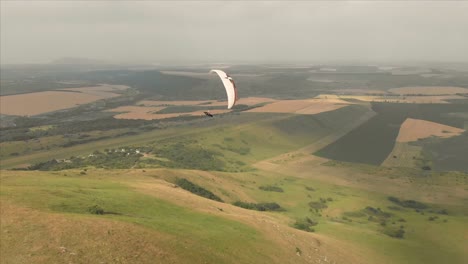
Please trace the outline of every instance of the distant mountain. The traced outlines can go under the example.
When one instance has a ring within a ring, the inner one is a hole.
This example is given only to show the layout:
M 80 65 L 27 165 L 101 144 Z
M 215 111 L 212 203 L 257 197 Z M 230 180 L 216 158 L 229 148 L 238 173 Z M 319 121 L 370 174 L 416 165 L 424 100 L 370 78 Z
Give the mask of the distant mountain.
M 109 64 L 108 62 L 100 60 L 86 58 L 70 57 L 64 57 L 62 58 L 61 58 L 51 61 L 50 64 L 64 64 L 83 65 L 88 65 L 105 64 Z

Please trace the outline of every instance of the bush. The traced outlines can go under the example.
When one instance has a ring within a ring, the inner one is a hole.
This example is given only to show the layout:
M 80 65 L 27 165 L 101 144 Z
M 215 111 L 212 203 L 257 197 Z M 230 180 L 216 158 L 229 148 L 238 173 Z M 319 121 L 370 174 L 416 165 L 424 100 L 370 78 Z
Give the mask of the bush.
M 422 170 L 427 170 L 425 171 L 431 170 L 431 167 L 426 165 L 427 166 L 422 166 L 422 168 L 421 166 Z
M 316 222 L 308 217 L 305 218 L 296 220 L 296 221 L 293 226 L 294 228 L 309 232 L 315 232 L 315 230 L 311 227 L 318 224 L 318 222 Z
M 448 211 L 446 209 L 442 209 L 442 210 L 437 211 L 438 214 L 447 215 L 448 215 Z
M 428 206 L 420 202 L 413 200 L 404 200 L 404 201 L 392 196 L 391 196 L 387 198 L 389 199 L 388 200 L 403 207 L 417 209 L 424 209 L 428 208 Z
M 195 184 L 186 179 L 182 178 L 178 178 L 177 180 L 176 178 L 175 184 L 184 189 L 194 194 L 213 200 L 221 202 L 223 202 L 223 200 L 211 192 L 207 190 L 202 187 Z
M 395 238 L 404 238 L 405 231 L 404 230 L 400 228 L 401 229 L 394 229 L 388 228 L 384 230 L 383 229 L 383 233 L 387 235 L 388 236 Z
M 364 217 L 367 215 L 364 212 L 360 211 L 355 211 L 351 212 L 344 212 L 344 215 L 348 217 Z
M 267 186 L 260 186 L 259 189 L 264 191 L 279 192 L 283 192 L 285 191 L 281 188 L 276 186 L 269 185 L 265 185 Z
M 251 203 L 239 201 L 237 201 L 233 203 L 233 205 L 247 209 L 251 210 L 264 211 L 283 211 L 284 209 L 278 204 L 273 202 L 271 203 Z
M 92 214 L 101 215 L 105 214 L 104 213 L 104 209 L 97 205 L 93 205 L 95 206 L 88 207 L 88 212 Z

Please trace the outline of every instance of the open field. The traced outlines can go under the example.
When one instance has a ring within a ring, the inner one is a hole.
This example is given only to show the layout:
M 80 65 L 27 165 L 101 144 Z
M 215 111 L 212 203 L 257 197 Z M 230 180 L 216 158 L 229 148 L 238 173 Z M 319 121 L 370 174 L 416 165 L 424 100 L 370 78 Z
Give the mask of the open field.
M 422 147 L 417 145 L 406 143 L 408 142 L 399 142 L 397 141 L 394 146 L 393 150 L 389 154 L 386 159 L 382 162 L 381 166 L 392 167 L 403 167 L 416 168 L 421 165 L 419 164 L 422 154 Z
M 188 112 L 180 113 L 156 114 L 153 111 L 152 107 L 148 108 L 144 107 L 125 107 L 112 110 L 116 112 L 121 112 L 124 108 L 130 112 L 115 115 L 114 118 L 121 119 L 140 119 L 147 120 L 164 119 L 182 116 L 199 116 L 203 117 L 204 115 L 203 111 Z M 210 113 L 214 115 L 218 114 L 222 114 L 230 112 L 230 110 L 209 110 Z
M 427 121 L 409 118 L 402 123 L 396 142 L 408 142 L 415 141 L 429 137 L 434 136 L 446 138 L 456 136 L 461 134 L 465 130 L 458 128 L 449 126 Z
M 107 111 L 118 112 L 123 112 L 123 113 L 113 116 L 118 119 L 139 119 L 150 120 L 171 118 L 181 116 L 204 116 L 204 111 L 208 111 L 213 114 L 222 114 L 231 112 L 231 110 L 225 109 L 226 103 L 225 101 L 208 100 L 202 101 L 155 101 L 145 100 L 137 103 L 137 106 L 123 106 L 109 110 Z M 249 97 L 245 98 L 242 98 L 237 101 L 237 105 L 244 105 L 251 106 L 264 103 L 274 102 L 274 99 L 266 98 Z
M 103 99 L 105 99 L 120 96 L 113 91 L 120 91 L 127 88 L 127 87 L 120 85 L 102 85 L 102 86 L 79 88 L 70 88 L 57 91 L 50 91 L 22 94 L 18 95 L 0 96 L 0 113 L 3 114 L 8 115 L 31 116 L 69 108 Z
M 317 114 L 323 112 L 332 111 L 343 107 L 349 105 L 349 103 L 344 101 L 340 103 L 336 102 L 331 102 L 326 99 L 310 99 L 308 100 L 284 100 L 271 103 L 264 106 L 252 109 L 247 111 L 248 112 L 276 113 L 284 113 L 307 114 Z
M 170 101 L 148 100 L 143 100 L 145 101 L 138 102 L 137 105 L 150 106 L 182 106 L 189 105 L 193 106 L 197 105 L 216 106 L 225 106 L 227 103 L 223 100 L 210 100 L 190 101 L 186 100 L 182 101 Z M 236 104 L 254 105 L 263 103 L 274 102 L 275 100 L 270 98 L 254 97 L 246 97 L 244 98 L 239 98 Z
M 468 163 L 466 160 L 467 155 L 468 135 L 466 131 L 460 135 L 448 138 L 429 138 L 420 143 L 422 146 L 422 152 L 427 158 L 431 160 L 433 165 L 436 170 L 445 171 L 459 171 L 468 172 Z
M 162 74 L 180 76 L 185 76 L 190 77 L 204 79 L 208 79 L 216 77 L 208 72 L 198 72 L 180 71 L 161 71 Z
M 8 89 L 1 95 L 37 92 L 82 95 L 99 98 L 112 94 L 113 98 L 31 117 L 1 115 L 0 146 L 0 263 L 212 263 L 405 264 L 468 263 L 468 151 L 468 105 L 464 96 L 458 94 L 468 82 L 466 73 L 415 67 L 399 67 L 380 69 L 376 66 L 316 65 L 234 65 L 227 67 L 239 86 L 241 99 L 231 111 L 226 109 L 226 96 L 217 76 L 208 74 L 210 64 L 187 67 L 157 65 L 153 67 L 117 68 L 91 70 L 62 66 L 55 70 L 49 66 L 41 70 L 35 67 L 25 72 L 10 68 L 9 79 L 0 81 Z M 203 110 L 216 114 L 213 118 L 205 117 Z M 101 83 L 111 83 L 116 85 L 96 86 Z M 399 75 L 391 75 L 395 68 Z
M 441 95 L 462 94 L 467 94 L 468 92 L 468 88 L 456 87 L 432 87 L 428 86 L 430 87 L 411 87 L 393 88 L 388 90 L 389 92 L 397 94 L 408 95 Z
M 449 104 L 451 100 L 464 99 L 464 97 L 459 95 L 426 95 L 418 96 L 414 95 L 406 96 L 395 96 L 390 94 L 374 95 L 376 93 L 372 93 L 372 95 L 366 95 L 358 94 L 354 95 L 351 93 L 347 93 L 338 95 L 328 94 L 321 94 L 316 98 L 331 98 L 335 97 L 342 100 L 357 100 L 365 102 L 380 102 L 397 103 L 420 104 L 438 103 L 439 104 Z
M 355 88 L 357 89 L 340 89 L 332 90 L 335 92 L 341 94 L 349 94 L 364 95 L 373 94 L 373 95 L 377 94 L 381 94 L 383 95 L 388 93 L 386 91 L 378 90 L 363 89 L 359 89 Z
M 418 105 L 410 104 L 372 103 L 373 110 L 379 114 L 362 125 L 331 144 L 320 150 L 315 154 L 325 158 L 351 162 L 356 162 L 377 165 L 381 164 L 389 155 L 394 147 L 396 141 L 400 131 L 400 127 L 407 118 L 420 119 L 438 123 L 460 129 L 464 127 L 465 119 L 459 116 L 450 115 L 450 113 L 467 111 L 468 104 L 422 104 Z M 411 134 L 425 133 L 412 131 Z
M 314 151 L 336 140 L 360 124 L 374 118 L 388 110 L 402 109 L 399 105 L 383 109 L 352 103 L 336 110 L 310 115 L 258 113 L 244 113 L 178 127 L 173 127 L 120 138 L 107 139 L 66 148 L 2 159 L 2 168 L 52 158 L 59 159 L 89 154 L 96 150 L 145 147 L 152 150 L 144 158 L 143 166 L 124 169 L 98 169 L 91 165 L 76 169 L 56 171 L 1 171 L 0 199 L 3 203 L 1 233 L 2 262 L 39 263 L 100 259 L 110 262 L 145 262 L 152 257 L 162 263 L 183 262 L 249 263 L 253 262 L 292 263 L 438 263 L 444 261 L 461 264 L 468 257 L 464 251 L 468 210 L 465 205 L 468 198 L 468 175 L 460 173 L 430 173 L 422 177 L 420 170 L 392 169 L 335 162 L 309 155 Z M 219 196 L 225 203 L 202 198 L 174 185 L 176 178 L 187 179 Z M 240 208 L 231 204 L 237 201 L 256 203 L 278 203 L 285 211 L 261 212 Z M 387 196 L 417 200 L 428 206 L 422 213 L 394 205 Z M 220 170 L 194 170 L 208 158 L 203 153 L 211 153 L 224 162 Z M 297 221 L 307 217 L 313 220 L 315 232 L 304 232 L 293 227 Z M 385 214 L 384 223 L 369 219 L 367 207 L 380 208 Z M 103 215 L 90 214 L 89 208 L 96 204 L 105 211 Z M 396 230 L 404 230 L 404 238 L 395 238 L 387 235 Z M 159 163 L 157 168 L 145 165 L 147 159 L 173 163 Z M 265 186 L 280 188 L 281 192 L 266 191 Z M 437 213 L 445 209 L 449 214 Z

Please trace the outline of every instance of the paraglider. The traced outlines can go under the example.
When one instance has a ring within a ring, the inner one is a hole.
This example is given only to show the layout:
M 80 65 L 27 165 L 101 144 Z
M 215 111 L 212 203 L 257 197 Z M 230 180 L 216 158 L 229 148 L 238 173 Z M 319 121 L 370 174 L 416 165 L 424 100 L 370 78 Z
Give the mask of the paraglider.
M 213 117 L 213 115 L 209 112 L 205 111 L 204 113 L 206 116 Z
M 237 90 L 234 82 L 232 78 L 223 71 L 214 69 L 209 72 L 212 73 L 216 73 L 220 78 L 223 84 L 226 91 L 228 100 L 228 104 L 227 109 L 231 109 L 235 104 L 237 100 Z

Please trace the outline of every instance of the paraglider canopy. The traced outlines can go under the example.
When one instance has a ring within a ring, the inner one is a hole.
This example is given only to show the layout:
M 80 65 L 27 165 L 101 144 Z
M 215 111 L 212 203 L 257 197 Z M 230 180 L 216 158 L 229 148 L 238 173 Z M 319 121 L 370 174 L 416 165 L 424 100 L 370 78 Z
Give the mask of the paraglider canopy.
M 234 106 L 237 100 L 237 92 L 235 84 L 232 78 L 223 71 L 214 69 L 209 72 L 212 73 L 216 73 L 220 78 L 223 84 L 227 94 L 228 102 L 228 107 L 226 108 L 230 109 Z

